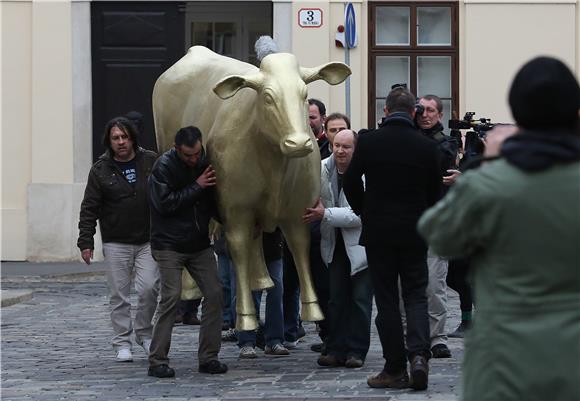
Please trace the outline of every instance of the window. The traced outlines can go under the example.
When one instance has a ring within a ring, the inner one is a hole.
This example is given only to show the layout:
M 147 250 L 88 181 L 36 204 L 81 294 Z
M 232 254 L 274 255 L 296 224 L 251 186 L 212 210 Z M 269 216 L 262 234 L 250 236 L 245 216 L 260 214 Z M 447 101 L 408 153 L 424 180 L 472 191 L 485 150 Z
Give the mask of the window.
M 441 97 L 444 107 L 443 123 L 447 127 L 447 120 L 451 118 L 453 110 L 457 112 L 458 98 L 458 36 L 457 3 L 446 2 L 380 3 L 369 3 L 371 8 L 370 12 L 369 35 L 371 42 L 369 54 L 369 127 L 374 127 L 384 115 L 383 109 L 387 95 L 392 85 L 406 82 L 409 89 L 418 96 L 433 94 Z

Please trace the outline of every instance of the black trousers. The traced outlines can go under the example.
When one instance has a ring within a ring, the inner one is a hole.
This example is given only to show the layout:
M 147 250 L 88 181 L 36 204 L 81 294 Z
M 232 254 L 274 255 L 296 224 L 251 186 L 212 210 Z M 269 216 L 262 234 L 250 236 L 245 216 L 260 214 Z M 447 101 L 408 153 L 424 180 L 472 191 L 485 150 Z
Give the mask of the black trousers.
M 449 261 L 448 274 L 446 279 L 447 285 L 459 294 L 460 302 L 460 307 L 462 312 L 468 312 L 472 311 L 473 305 L 473 299 L 472 288 L 467 279 L 467 276 L 469 268 L 469 259 L 453 259 Z
M 367 268 L 351 277 L 351 264 L 347 254 L 342 236 L 338 236 L 332 261 L 328 267 L 330 282 L 330 295 L 327 320 L 329 324 L 329 331 L 327 339 L 327 353 L 343 359 L 350 357 L 360 358 L 364 361 L 368 352 L 370 344 L 370 335 L 372 308 L 372 287 L 370 275 Z
M 418 247 L 414 249 L 400 247 L 382 243 L 365 245 L 378 313 L 375 321 L 382 347 L 385 360 L 385 371 L 390 374 L 397 374 L 406 369 L 406 361 L 419 353 L 429 359 L 430 353 L 429 322 L 428 318 L 427 299 L 425 292 L 428 282 L 427 251 L 425 247 Z M 399 294 L 398 283 L 399 277 L 401 282 L 402 296 L 405 308 L 407 325 L 406 348 L 399 306 Z

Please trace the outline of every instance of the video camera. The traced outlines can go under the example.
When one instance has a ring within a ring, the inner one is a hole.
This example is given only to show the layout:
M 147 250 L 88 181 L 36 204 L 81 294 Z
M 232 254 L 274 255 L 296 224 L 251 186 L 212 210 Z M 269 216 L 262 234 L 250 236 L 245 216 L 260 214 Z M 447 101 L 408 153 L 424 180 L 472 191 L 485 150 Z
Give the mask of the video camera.
M 494 123 L 491 123 L 491 119 L 483 118 L 475 119 L 472 117 L 476 114 L 473 112 L 467 112 L 462 120 L 454 119 L 449 120 L 449 129 L 470 129 L 477 133 L 478 136 L 483 140 L 486 136 L 488 131 L 495 127 L 498 124 Z

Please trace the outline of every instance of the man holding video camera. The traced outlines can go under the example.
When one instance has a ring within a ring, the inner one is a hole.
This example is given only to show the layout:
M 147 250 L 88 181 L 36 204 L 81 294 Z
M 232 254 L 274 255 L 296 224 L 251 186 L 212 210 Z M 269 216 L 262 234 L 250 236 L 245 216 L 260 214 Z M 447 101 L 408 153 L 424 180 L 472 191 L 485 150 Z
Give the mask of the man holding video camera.
M 443 105 L 441 99 L 434 95 L 425 95 L 419 99 L 416 114 L 416 122 L 424 136 L 436 142 L 441 155 L 441 198 L 445 193 L 448 185 L 451 185 L 460 173 L 455 169 L 458 149 L 458 144 L 455 139 L 442 133 L 444 128 L 441 122 L 443 115 Z M 447 287 L 446 280 L 448 269 L 448 261 L 435 254 L 429 248 L 428 257 L 429 283 L 427 287 L 428 308 L 430 327 L 431 349 L 433 358 L 451 358 L 451 353 L 447 345 L 447 336 L 445 330 L 445 326 L 447 314 Z

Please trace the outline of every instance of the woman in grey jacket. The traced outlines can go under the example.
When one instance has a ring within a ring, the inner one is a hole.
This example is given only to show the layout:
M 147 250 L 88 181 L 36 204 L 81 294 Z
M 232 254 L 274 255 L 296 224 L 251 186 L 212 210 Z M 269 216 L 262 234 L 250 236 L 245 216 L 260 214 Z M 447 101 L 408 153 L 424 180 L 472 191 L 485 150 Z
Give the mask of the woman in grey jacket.
M 335 136 L 333 146 L 333 155 L 322 161 L 321 172 L 321 199 L 315 207 L 308 210 L 303 219 L 308 222 L 321 219 L 321 252 L 323 260 L 329 269 L 330 284 L 329 317 L 329 334 L 327 342 L 327 353 L 318 359 L 318 365 L 331 367 L 344 366 L 352 368 L 362 367 L 369 348 L 372 304 L 372 290 L 364 246 L 359 245 L 362 224 L 360 218 L 351 209 L 342 190 L 342 175 L 350 162 L 356 144 L 357 134 L 351 130 L 342 130 Z

